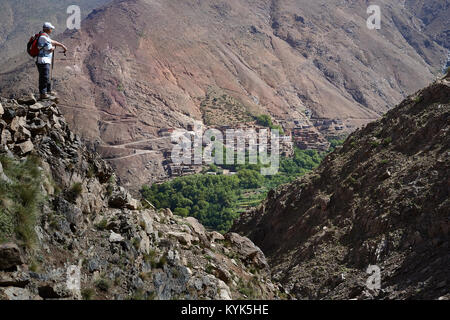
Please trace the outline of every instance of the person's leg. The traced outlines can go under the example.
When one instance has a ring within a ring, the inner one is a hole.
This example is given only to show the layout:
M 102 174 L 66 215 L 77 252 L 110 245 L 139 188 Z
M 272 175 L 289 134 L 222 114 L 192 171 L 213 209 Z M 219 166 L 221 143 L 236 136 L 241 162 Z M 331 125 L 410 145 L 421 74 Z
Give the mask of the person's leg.
M 43 64 L 37 64 L 37 66 L 39 74 L 39 91 L 41 95 L 45 95 L 47 89 L 47 85 L 45 79 L 45 69 Z
M 46 64 L 46 67 L 47 71 L 46 69 L 47 79 L 47 93 L 49 93 L 50 94 L 52 90 L 51 85 L 51 81 L 50 77 L 51 73 L 51 66 L 50 64 Z
M 50 90 L 50 64 L 44 64 L 44 79 L 45 93 L 48 93 Z
M 46 96 L 51 88 L 50 81 L 50 64 L 38 64 L 39 74 L 39 89 L 41 97 L 41 99 L 43 98 L 47 98 Z

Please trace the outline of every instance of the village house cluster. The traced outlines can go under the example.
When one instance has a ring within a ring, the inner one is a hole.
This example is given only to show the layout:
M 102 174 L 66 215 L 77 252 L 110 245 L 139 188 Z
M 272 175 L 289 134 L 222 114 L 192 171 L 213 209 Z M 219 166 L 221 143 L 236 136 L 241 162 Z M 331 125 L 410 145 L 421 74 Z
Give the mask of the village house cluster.
M 338 135 L 344 131 L 345 127 L 343 120 L 333 119 L 294 119 L 292 120 L 282 120 L 278 122 L 284 130 L 279 136 L 279 155 L 283 157 L 292 157 L 294 154 L 294 145 L 303 150 L 310 149 L 320 151 L 327 151 L 330 147 L 330 143 L 326 140 L 321 132 L 327 132 L 331 135 Z M 260 130 L 267 130 L 270 134 L 270 129 L 254 123 L 243 123 L 235 125 L 228 125 L 211 127 L 207 127 L 201 124 L 192 125 L 188 125 L 186 130 L 181 133 L 190 141 L 192 150 L 197 146 L 195 144 L 201 141 L 203 150 L 208 144 L 208 140 L 203 138 L 208 129 L 212 129 L 217 130 L 221 134 L 224 147 L 231 146 L 233 152 L 245 152 L 251 150 L 259 150 L 259 147 L 265 147 L 269 155 L 272 151 L 271 148 L 272 144 L 270 139 L 271 135 L 267 133 L 267 141 L 261 145 L 259 139 L 249 139 L 248 134 L 252 132 L 260 133 Z M 175 164 L 172 160 L 172 149 L 167 149 L 163 151 L 165 160 L 163 163 L 169 176 L 174 177 L 200 173 L 206 164 L 202 154 L 192 151 L 190 161 L 187 159 L 181 164 Z M 163 128 L 157 133 L 161 136 L 170 136 L 180 131 L 172 128 Z M 223 170 L 223 174 L 232 175 L 234 172 L 227 170 Z M 234 132 L 231 137 L 227 132 Z M 229 141 L 230 137 L 234 141 Z

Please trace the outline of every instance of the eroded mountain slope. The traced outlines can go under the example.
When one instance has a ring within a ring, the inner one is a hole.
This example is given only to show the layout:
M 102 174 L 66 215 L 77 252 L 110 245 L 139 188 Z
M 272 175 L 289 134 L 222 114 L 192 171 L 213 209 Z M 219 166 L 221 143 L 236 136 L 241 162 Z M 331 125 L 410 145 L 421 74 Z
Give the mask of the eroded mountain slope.
M 128 0 L 114 2 L 90 15 L 84 22 L 79 32 L 66 32 L 61 38 L 71 49 L 67 58 L 59 55 L 55 72 L 56 88 L 60 93 L 62 110 L 72 127 L 113 165 L 123 183 L 137 187 L 167 177 L 162 166 L 163 150 L 171 147 L 167 140 L 156 140 L 160 128 L 184 128 L 195 120 L 205 120 L 205 102 L 211 92 L 217 92 L 241 107 L 233 111 L 230 120 L 247 119 L 249 115 L 267 113 L 279 121 L 301 120 L 308 124 L 307 109 L 314 119 L 341 119 L 347 131 L 377 118 L 406 95 L 424 86 L 433 79 L 433 73 L 440 71 L 447 52 L 432 39 L 421 31 L 409 9 L 395 1 L 381 1 L 383 16 L 381 30 L 369 30 L 366 26 L 367 1 L 271 1 L 267 0 L 197 1 L 160 1 Z M 10 96 L 35 89 L 36 76 L 32 62 L 6 65 L 0 77 L 2 94 Z M 404 33 L 405 27 L 412 32 L 413 46 Z M 145 141 L 143 145 L 129 142 Z
M 268 257 L 275 278 L 285 285 L 299 298 L 319 299 L 324 298 L 342 299 L 355 298 L 428 299 L 449 298 L 449 263 L 450 161 L 450 75 L 441 80 L 409 97 L 379 120 L 352 134 L 341 148 L 328 156 L 316 171 L 270 193 L 267 200 L 257 209 L 242 216 L 232 229 L 247 236 L 255 242 Z M 381 268 L 381 290 L 369 290 L 366 286 L 367 275 L 366 270 L 370 264 Z

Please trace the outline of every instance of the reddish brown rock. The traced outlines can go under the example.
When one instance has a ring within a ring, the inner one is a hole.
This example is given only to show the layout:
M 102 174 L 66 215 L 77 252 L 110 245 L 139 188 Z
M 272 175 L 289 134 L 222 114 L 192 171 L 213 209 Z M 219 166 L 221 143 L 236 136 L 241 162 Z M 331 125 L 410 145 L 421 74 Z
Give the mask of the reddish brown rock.
M 22 155 L 28 154 L 29 153 L 34 150 L 34 146 L 33 144 L 29 139 L 28 141 L 21 143 L 17 144 L 16 143 L 14 147 L 17 152 Z

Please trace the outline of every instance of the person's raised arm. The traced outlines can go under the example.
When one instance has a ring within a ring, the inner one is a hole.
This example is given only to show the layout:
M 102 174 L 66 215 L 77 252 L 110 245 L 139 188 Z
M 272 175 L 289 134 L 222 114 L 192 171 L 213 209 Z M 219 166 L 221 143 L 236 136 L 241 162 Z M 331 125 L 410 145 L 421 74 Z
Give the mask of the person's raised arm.
M 66 52 L 68 50 L 66 46 L 63 44 L 57 41 L 53 40 L 51 41 L 53 46 L 58 47 L 58 46 L 62 48 L 63 48 L 64 52 Z

